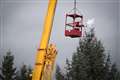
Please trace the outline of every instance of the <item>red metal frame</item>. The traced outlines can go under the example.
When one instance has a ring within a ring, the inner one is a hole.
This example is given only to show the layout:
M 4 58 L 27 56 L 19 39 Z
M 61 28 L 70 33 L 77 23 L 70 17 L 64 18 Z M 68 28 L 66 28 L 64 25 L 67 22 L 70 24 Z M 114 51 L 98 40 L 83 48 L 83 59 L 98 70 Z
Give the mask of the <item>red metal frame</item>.
M 83 22 L 83 16 L 79 15 L 75 13 L 73 14 L 66 14 L 65 27 L 65 36 L 73 38 L 80 37 L 82 36 L 82 27 L 84 27 Z M 68 23 L 67 22 L 67 18 L 70 17 L 74 20 L 72 22 Z M 70 30 L 66 30 L 66 26 L 72 27 L 74 29 Z M 76 21 L 75 22 L 76 18 L 80 18 L 80 21 Z

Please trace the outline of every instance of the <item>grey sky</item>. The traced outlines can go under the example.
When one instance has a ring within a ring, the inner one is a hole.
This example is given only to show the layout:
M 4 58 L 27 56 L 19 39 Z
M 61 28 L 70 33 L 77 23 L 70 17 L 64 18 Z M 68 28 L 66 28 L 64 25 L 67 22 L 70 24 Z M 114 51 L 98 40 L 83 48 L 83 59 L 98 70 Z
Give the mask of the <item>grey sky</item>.
M 35 61 L 35 57 L 37 49 L 39 45 L 42 31 L 43 27 L 44 19 L 46 13 L 48 2 L 48 0 L 0 0 L 0 49 L 1 55 L 6 52 L 7 52 L 9 48 L 13 53 L 15 55 L 15 59 L 18 66 L 22 63 L 33 65 Z M 95 25 L 94 23 L 95 31 L 97 36 L 103 43 L 106 48 L 106 50 L 112 54 L 112 57 L 113 61 L 117 61 L 119 65 L 120 63 L 120 39 L 119 16 L 120 18 L 119 11 L 120 13 L 119 7 L 120 1 L 118 0 L 77 0 L 77 7 L 81 12 L 84 16 L 84 21 L 86 21 L 89 19 L 94 18 L 95 20 Z M 53 27 L 51 36 L 50 43 L 55 43 L 57 47 L 58 51 L 57 59 L 56 62 L 62 66 L 65 64 L 65 59 L 71 57 L 73 52 L 75 51 L 78 44 L 79 39 L 75 39 L 67 38 L 64 35 L 64 29 L 65 13 L 69 12 L 73 7 L 73 0 L 58 0 L 58 2 L 54 19 Z

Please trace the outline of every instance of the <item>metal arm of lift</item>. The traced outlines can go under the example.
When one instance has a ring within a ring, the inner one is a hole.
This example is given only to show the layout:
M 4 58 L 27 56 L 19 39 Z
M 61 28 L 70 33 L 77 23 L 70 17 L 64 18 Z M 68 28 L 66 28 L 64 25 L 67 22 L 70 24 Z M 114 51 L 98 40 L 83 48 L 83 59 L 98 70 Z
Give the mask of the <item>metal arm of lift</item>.
M 43 71 L 45 64 L 45 57 L 47 53 L 46 52 L 49 42 L 51 31 L 54 17 L 56 5 L 57 4 L 57 0 L 49 0 L 49 3 L 47 13 L 45 18 L 44 27 L 41 40 L 39 48 L 37 52 L 36 58 L 35 65 L 32 76 L 32 80 L 42 80 L 43 74 L 44 69 Z

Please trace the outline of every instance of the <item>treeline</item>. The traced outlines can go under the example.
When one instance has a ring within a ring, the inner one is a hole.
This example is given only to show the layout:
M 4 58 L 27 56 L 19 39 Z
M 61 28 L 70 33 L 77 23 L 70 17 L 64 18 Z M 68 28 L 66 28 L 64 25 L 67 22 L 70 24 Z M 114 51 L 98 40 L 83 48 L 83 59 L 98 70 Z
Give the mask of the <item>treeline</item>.
M 86 37 L 82 38 L 79 42 L 79 46 L 76 48 L 76 52 L 73 53 L 72 58 L 71 60 L 67 59 L 66 60 L 65 71 L 60 69 L 59 65 L 57 65 L 56 70 L 55 76 L 56 80 L 120 80 L 120 72 L 117 67 L 116 64 L 111 62 L 111 57 L 110 53 L 106 53 L 105 49 L 101 41 L 96 38 L 93 30 L 92 30 L 88 33 L 87 33 Z M 14 60 L 14 54 L 13 56 L 9 50 L 3 57 L 3 58 L 0 64 L 0 80 L 31 80 L 32 76 L 32 69 L 31 67 L 24 64 L 19 68 L 15 67 Z
M 66 59 L 66 65 L 65 70 L 66 71 L 62 70 L 61 69 L 57 64 L 56 71 L 56 80 L 120 80 L 120 72 L 117 67 L 116 64 L 111 62 L 111 58 L 110 53 L 106 53 L 105 48 L 104 49 L 103 45 L 100 40 L 99 40 L 95 37 L 94 30 L 92 30 L 88 33 L 87 33 L 86 37 L 82 39 L 80 39 L 79 44 L 79 46 L 77 48 L 75 53 L 73 53 L 72 58 L 72 60 L 70 60 Z
M 32 71 L 31 67 L 24 64 L 23 63 L 22 67 L 18 68 L 15 67 L 14 60 L 14 54 L 13 56 L 9 50 L 4 57 L 3 55 L 3 59 L 0 65 L 0 80 L 31 80 L 31 75 Z

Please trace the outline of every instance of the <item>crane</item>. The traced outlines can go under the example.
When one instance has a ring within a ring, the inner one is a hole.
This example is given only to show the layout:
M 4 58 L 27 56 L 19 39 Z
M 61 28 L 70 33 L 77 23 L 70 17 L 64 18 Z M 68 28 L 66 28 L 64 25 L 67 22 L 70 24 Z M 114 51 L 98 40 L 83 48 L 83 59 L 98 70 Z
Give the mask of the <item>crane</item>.
M 42 33 L 42 37 L 40 43 L 40 45 L 37 51 L 36 59 L 34 69 L 32 75 L 32 80 L 51 80 L 51 76 L 53 69 L 54 64 L 57 52 L 56 48 L 54 44 L 50 44 L 49 46 L 49 41 L 51 33 L 53 21 L 56 7 L 57 3 L 57 0 L 49 0 L 47 13 L 45 18 L 43 31 Z M 82 36 L 82 27 L 84 27 L 83 22 L 83 16 L 76 13 L 76 0 L 75 0 L 74 5 L 74 13 L 70 14 L 66 14 L 65 29 L 65 35 L 66 37 L 77 38 Z M 69 23 L 68 21 L 67 23 L 67 17 L 71 17 L 73 20 L 73 21 Z M 73 29 L 69 31 L 69 30 L 66 29 L 66 26 L 72 27 Z M 76 17 L 77 19 L 80 18 L 80 20 L 76 21 Z
M 47 13 L 45 18 L 44 27 L 42 34 L 42 36 L 39 48 L 38 47 L 36 58 L 35 65 L 32 76 L 32 80 L 43 80 L 43 76 L 45 68 L 45 64 L 46 66 L 45 61 L 46 59 L 48 46 L 51 32 L 53 22 L 55 11 L 56 6 L 57 2 L 57 0 L 49 0 L 48 8 Z M 53 64 L 52 62 L 51 64 Z

